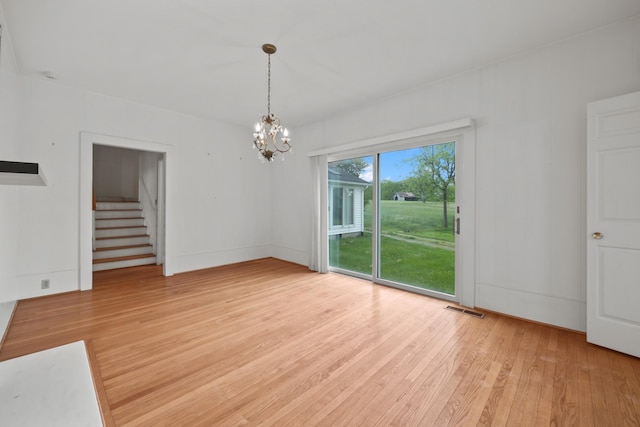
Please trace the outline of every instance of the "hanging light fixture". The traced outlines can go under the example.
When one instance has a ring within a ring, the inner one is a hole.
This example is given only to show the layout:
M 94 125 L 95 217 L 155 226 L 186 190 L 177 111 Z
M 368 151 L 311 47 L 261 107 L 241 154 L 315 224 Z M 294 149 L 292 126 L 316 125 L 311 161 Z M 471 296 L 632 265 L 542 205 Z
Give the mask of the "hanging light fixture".
M 267 108 L 267 114 L 261 116 L 261 120 L 256 123 L 255 127 L 253 147 L 258 149 L 260 159 L 268 161 L 273 161 L 279 155 L 287 152 L 292 149 L 290 142 L 289 133 L 287 129 L 282 127 L 279 119 L 275 114 L 270 112 L 271 72 L 271 55 L 277 51 L 276 46 L 272 44 L 263 44 L 262 49 L 268 56 L 268 85 Z M 282 156 L 283 161 L 285 156 Z

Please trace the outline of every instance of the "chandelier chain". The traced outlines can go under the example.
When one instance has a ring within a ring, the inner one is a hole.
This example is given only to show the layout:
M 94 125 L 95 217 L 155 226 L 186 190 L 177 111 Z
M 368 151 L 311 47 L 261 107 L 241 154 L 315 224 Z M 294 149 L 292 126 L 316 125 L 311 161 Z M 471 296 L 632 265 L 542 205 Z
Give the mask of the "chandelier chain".
M 268 58 L 268 110 L 268 115 L 270 115 L 270 102 L 271 82 L 271 56 L 269 53 Z

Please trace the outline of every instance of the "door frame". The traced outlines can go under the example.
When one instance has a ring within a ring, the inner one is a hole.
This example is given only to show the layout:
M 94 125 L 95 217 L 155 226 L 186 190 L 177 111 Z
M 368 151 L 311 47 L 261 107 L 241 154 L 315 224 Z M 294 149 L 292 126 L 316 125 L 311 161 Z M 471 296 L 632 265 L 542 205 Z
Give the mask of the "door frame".
M 164 155 L 164 246 L 163 276 L 173 276 L 175 269 L 175 260 L 171 250 L 172 246 L 174 228 L 172 219 L 171 204 L 172 195 L 170 175 L 173 169 L 171 166 L 173 146 L 165 144 L 130 139 L 86 132 L 80 132 L 80 180 L 79 231 L 79 284 L 80 290 L 92 290 L 92 262 L 93 240 L 92 236 L 93 218 L 92 203 L 93 171 L 93 145 L 102 145 L 144 151 L 155 152 Z
M 397 133 L 354 142 L 310 152 L 308 157 L 327 156 L 327 163 L 323 164 L 325 178 L 328 162 L 337 160 L 374 155 L 378 152 L 406 148 L 417 147 L 433 141 L 455 140 L 457 144 L 456 188 L 458 200 L 455 205 L 460 206 L 461 232 L 459 243 L 459 257 L 456 253 L 456 276 L 459 276 L 459 292 L 457 300 L 462 306 L 475 307 L 475 177 L 476 153 L 475 155 L 476 133 L 473 119 L 467 118 Z M 323 259 L 328 260 L 328 230 L 325 228 L 319 237 L 321 247 L 327 249 Z M 325 197 L 319 213 L 321 223 L 327 224 L 328 201 Z M 377 184 L 374 178 L 374 193 L 377 193 Z M 374 169 L 376 161 L 374 158 Z
M 166 205 L 165 194 L 166 196 L 165 187 L 165 181 L 166 177 L 165 172 L 165 155 L 160 155 L 157 164 L 157 193 L 158 191 L 157 200 L 156 234 L 157 264 L 165 264 L 165 234 L 166 228 L 165 215 Z

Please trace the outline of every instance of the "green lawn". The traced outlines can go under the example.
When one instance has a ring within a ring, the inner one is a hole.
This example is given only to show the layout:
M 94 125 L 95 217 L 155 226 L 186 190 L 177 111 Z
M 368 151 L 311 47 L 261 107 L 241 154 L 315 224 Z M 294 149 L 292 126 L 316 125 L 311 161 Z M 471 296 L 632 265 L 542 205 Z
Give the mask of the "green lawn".
M 434 242 L 453 245 L 454 239 L 452 231 L 454 216 L 455 202 L 450 202 L 448 206 L 448 227 L 443 229 L 443 208 L 441 202 L 416 202 L 388 201 L 380 201 L 380 217 L 382 233 L 386 235 L 427 239 Z M 365 230 L 372 231 L 371 202 L 365 208 Z
M 442 228 L 442 204 L 434 202 L 416 202 L 382 201 L 380 206 L 381 218 L 381 254 L 380 277 L 386 279 L 454 295 L 454 279 L 455 267 L 454 238 L 451 228 Z M 370 205 L 365 210 L 365 234 L 359 237 L 346 237 L 339 239 L 330 238 L 330 265 L 336 267 L 372 275 L 372 261 L 371 220 Z M 449 216 L 449 225 L 453 224 L 453 211 L 455 204 L 451 202 Z

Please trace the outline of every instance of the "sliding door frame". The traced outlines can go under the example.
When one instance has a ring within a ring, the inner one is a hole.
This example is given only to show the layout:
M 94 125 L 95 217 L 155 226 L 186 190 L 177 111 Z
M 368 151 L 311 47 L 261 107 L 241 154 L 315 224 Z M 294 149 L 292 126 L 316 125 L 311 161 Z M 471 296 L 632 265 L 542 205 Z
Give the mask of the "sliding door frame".
M 372 224 L 372 248 L 375 254 L 379 248 L 378 233 L 379 195 L 378 160 L 379 153 L 418 147 L 452 141 L 456 141 L 456 204 L 460 209 L 460 213 L 455 215 L 461 219 L 461 232 L 456 241 L 456 298 L 447 298 L 446 294 L 434 293 L 445 299 L 454 300 L 467 307 L 474 307 L 475 301 L 475 128 L 471 119 L 463 119 L 457 121 L 445 123 L 395 134 L 370 139 L 319 150 L 309 153 L 310 157 L 326 155 L 327 161 L 323 167 L 327 168 L 328 162 L 368 156 L 373 156 L 373 195 L 372 208 L 376 218 Z M 399 285 L 377 278 L 378 267 L 378 255 L 372 258 L 372 269 L 371 276 L 331 268 L 332 271 L 340 271 L 360 277 L 365 277 L 375 282 L 433 296 L 434 292 L 422 290 L 413 286 Z M 324 240 L 328 260 L 327 229 L 319 238 Z M 328 200 L 324 198 L 321 209 L 327 212 Z
M 454 269 L 455 273 L 454 280 L 454 286 L 455 292 L 453 295 L 414 285 L 407 284 L 387 279 L 380 277 L 381 250 L 380 233 L 380 208 L 379 204 L 374 212 L 375 220 L 373 221 L 376 245 L 372 250 L 376 255 L 373 263 L 374 267 L 372 281 L 376 283 L 446 300 L 454 302 L 460 302 L 461 288 L 460 272 L 461 264 L 459 260 L 462 254 L 462 248 L 459 247 L 460 235 L 454 234 Z M 433 137 L 419 138 L 400 148 L 395 148 L 391 150 L 378 151 L 375 155 L 376 163 L 379 163 L 380 156 L 384 154 L 400 150 L 427 147 L 441 144 L 454 143 L 456 147 L 455 163 L 457 172 L 459 160 L 458 149 L 460 145 L 456 137 Z M 459 206 L 458 190 L 460 181 L 463 179 L 456 173 L 455 186 L 455 202 L 454 206 Z M 376 178 L 377 190 L 375 198 L 377 202 L 381 200 L 381 195 L 379 185 L 380 181 L 377 175 L 378 169 L 375 165 L 374 176 Z M 459 215 L 454 212 L 454 221 Z

